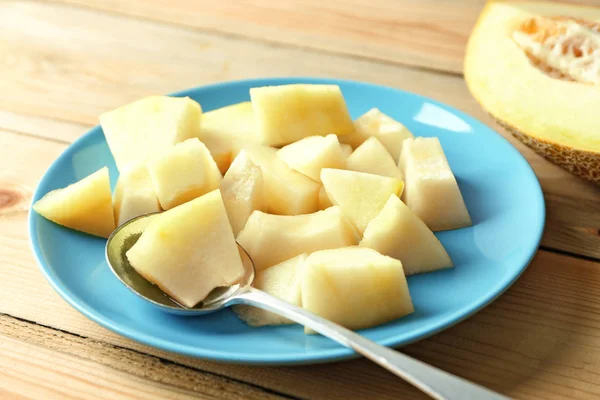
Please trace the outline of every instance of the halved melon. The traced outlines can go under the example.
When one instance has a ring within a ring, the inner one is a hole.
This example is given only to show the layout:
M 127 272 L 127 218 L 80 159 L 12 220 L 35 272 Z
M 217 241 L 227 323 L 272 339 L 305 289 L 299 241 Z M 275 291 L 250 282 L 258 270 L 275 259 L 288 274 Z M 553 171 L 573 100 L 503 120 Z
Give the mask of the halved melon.
M 554 163 L 579 176 L 600 184 L 600 114 L 597 109 L 600 97 L 600 8 L 541 2 L 500 2 L 492 1 L 487 4 L 472 33 L 467 47 L 464 75 L 470 91 L 482 106 L 503 126 L 517 138 Z

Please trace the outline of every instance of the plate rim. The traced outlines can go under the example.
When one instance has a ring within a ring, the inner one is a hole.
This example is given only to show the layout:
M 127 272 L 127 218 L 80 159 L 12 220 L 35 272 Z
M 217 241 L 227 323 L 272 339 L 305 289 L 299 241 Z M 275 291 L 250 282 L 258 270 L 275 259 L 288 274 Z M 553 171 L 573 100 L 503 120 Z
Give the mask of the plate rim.
M 44 193 L 40 193 L 43 184 L 69 153 L 71 148 L 101 132 L 101 127 L 98 123 L 69 144 L 49 166 L 38 181 L 31 200 L 28 215 L 28 233 L 30 246 L 39 269 L 55 291 L 70 305 L 89 319 L 107 329 L 136 342 L 161 350 L 211 361 L 251 365 L 301 365 L 334 362 L 360 357 L 354 350 L 342 347 L 323 349 L 309 353 L 274 355 L 247 355 L 185 345 L 155 337 L 144 332 L 127 327 L 109 319 L 102 313 L 90 307 L 68 288 L 58 284 L 60 280 L 43 259 L 35 233 L 37 223 L 32 206 Z M 543 193 L 539 179 L 528 161 L 506 138 L 493 129 L 476 118 L 450 105 L 426 96 L 406 90 L 364 81 L 345 79 L 303 76 L 291 77 L 272 76 L 219 82 L 188 88 L 165 95 L 177 97 L 190 96 L 196 92 L 242 85 L 254 86 L 274 84 L 309 83 L 353 85 L 372 87 L 381 90 L 405 93 L 422 101 L 436 105 L 467 121 L 470 125 L 475 124 L 504 141 L 517 158 L 524 164 L 524 172 L 533 178 L 531 190 L 536 194 L 535 202 L 540 216 L 532 247 L 527 251 L 524 263 L 516 274 L 511 274 L 509 278 L 500 281 L 482 297 L 445 317 L 432 328 L 416 329 L 409 340 L 398 340 L 394 335 L 377 341 L 381 345 L 394 348 L 420 341 L 443 331 L 469 318 L 489 305 L 508 290 L 526 270 L 539 249 L 546 223 L 546 207 Z

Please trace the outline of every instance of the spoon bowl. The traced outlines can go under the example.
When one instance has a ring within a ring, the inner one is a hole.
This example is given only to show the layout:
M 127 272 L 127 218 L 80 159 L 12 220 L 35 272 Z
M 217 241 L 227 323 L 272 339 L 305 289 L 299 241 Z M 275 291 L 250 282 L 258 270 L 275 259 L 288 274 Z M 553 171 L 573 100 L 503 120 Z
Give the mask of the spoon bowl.
M 147 280 L 134 269 L 129 262 L 126 253 L 135 244 L 154 217 L 160 213 L 155 212 L 139 216 L 128 221 L 117 228 L 108 239 L 105 252 L 108 265 L 117 278 L 128 288 L 138 296 L 169 313 L 188 316 L 197 316 L 217 311 L 229 305 L 228 301 L 251 286 L 255 276 L 255 268 L 253 262 L 247 252 L 238 244 L 240 255 L 246 272 L 240 282 L 233 286 L 216 288 L 201 302 L 191 308 L 183 306 L 166 294 L 157 286 Z

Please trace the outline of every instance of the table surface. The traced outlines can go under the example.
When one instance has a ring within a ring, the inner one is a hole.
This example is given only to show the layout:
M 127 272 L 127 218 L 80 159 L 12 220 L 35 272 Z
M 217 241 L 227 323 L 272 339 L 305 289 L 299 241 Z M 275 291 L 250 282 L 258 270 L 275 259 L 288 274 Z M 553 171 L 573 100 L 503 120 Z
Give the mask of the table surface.
M 180 399 L 329 398 L 376 399 L 425 398 L 421 393 L 365 359 L 323 365 L 279 368 L 227 365 L 178 356 L 137 344 L 96 325 L 71 308 L 51 288 L 37 268 L 29 246 L 26 223 L 32 192 L 47 167 L 70 143 L 97 123 L 98 114 L 149 94 L 163 94 L 208 83 L 261 76 L 319 76 L 363 80 L 417 92 L 452 105 L 499 129 L 470 96 L 461 73 L 465 43 L 484 0 L 345 0 L 251 1 L 177 0 L 127 0 L 4 1 L 0 2 L 0 223 L 0 398 L 101 398 Z M 475 316 L 431 338 L 402 348 L 407 354 L 516 398 L 565 399 L 600 398 L 600 188 L 585 182 L 556 167 L 509 137 L 532 165 L 542 183 L 547 204 L 547 225 L 541 248 L 527 271 L 507 293 Z

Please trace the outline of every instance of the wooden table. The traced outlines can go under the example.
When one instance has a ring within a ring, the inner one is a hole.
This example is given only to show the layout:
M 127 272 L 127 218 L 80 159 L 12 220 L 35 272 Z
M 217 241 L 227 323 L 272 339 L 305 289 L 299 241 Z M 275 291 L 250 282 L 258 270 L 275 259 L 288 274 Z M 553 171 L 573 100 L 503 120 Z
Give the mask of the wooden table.
M 96 325 L 71 308 L 51 288 L 36 267 L 29 245 L 26 222 L 32 191 L 49 164 L 74 140 L 96 123 L 99 113 L 146 95 L 161 94 L 213 82 L 261 76 L 320 76 L 363 80 L 409 90 L 446 102 L 497 128 L 470 96 L 461 75 L 464 46 L 484 0 L 332 0 L 278 1 L 196 0 L 66 0 L 62 1 L 1 1 L 0 11 L 0 398 L 129 398 L 152 399 L 220 398 L 225 399 L 286 398 L 392 399 L 425 397 L 421 393 L 365 359 L 317 366 L 275 368 L 226 365 L 182 357 L 137 344 Z M 541 249 L 527 271 L 507 293 L 472 318 L 440 334 L 402 349 L 412 356 L 516 398 L 565 399 L 590 399 L 600 397 L 600 188 L 584 182 L 541 158 L 513 139 L 509 138 L 531 163 L 543 185 L 547 206 L 547 225 Z

